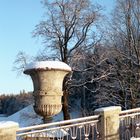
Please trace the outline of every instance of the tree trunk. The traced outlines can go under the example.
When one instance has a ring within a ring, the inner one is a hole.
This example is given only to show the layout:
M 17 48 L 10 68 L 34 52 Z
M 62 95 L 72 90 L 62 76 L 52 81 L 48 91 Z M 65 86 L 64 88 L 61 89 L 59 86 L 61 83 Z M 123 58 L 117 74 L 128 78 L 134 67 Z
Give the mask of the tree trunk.
M 62 106 L 63 116 L 64 120 L 69 120 L 70 119 L 69 106 L 68 101 L 69 97 L 68 88 L 68 83 L 69 75 L 70 74 L 66 75 L 63 81 L 63 91 L 62 102 Z
M 69 97 L 68 92 L 69 91 L 65 90 L 63 92 L 62 102 L 62 106 L 63 116 L 64 120 L 69 120 L 70 118 L 70 116 L 68 108 L 68 95 Z
M 137 107 L 136 103 L 137 105 L 136 97 L 130 97 L 132 98 L 131 101 L 131 109 L 136 108 Z M 134 92 L 133 94 L 135 94 Z

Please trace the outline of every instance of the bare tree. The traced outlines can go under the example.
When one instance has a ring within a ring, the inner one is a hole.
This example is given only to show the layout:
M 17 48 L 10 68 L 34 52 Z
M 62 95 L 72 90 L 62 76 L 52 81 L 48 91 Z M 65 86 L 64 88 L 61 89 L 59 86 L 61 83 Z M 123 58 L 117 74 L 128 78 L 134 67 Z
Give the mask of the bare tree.
M 14 62 L 14 65 L 13 70 L 18 72 L 18 74 L 21 74 L 24 70 L 25 66 L 27 63 L 29 59 L 29 56 L 24 52 L 20 51 L 20 53 L 19 51 Z
M 111 76 L 113 68 L 109 58 L 110 58 L 110 50 L 106 47 L 105 47 L 100 44 L 96 44 L 93 49 L 89 51 L 81 50 L 80 48 L 79 53 L 74 56 L 77 56 L 73 58 L 73 66 L 75 69 L 75 71 L 72 77 L 72 82 L 70 86 L 71 94 L 72 97 L 70 98 L 72 101 L 71 106 L 74 107 L 74 111 L 77 108 L 73 106 L 77 106 L 79 111 L 79 112 L 83 113 L 80 115 L 84 116 L 91 115 L 96 108 L 106 106 L 112 104 L 105 98 L 109 95 L 110 91 L 110 88 L 108 87 L 112 84 L 109 82 L 107 83 L 108 78 Z
M 51 58 L 52 56 L 70 65 L 70 61 L 73 56 L 73 54 L 79 49 L 77 48 L 81 48 L 85 47 L 87 49 L 91 47 L 92 47 L 95 42 L 95 38 L 93 38 L 94 34 L 95 34 L 94 29 L 96 28 L 96 24 L 98 20 L 99 20 L 101 16 L 99 12 L 101 8 L 102 7 L 93 5 L 91 1 L 89 0 L 55 0 L 51 2 L 47 0 L 42 1 L 42 2 L 46 11 L 45 14 L 45 19 L 38 24 L 35 29 L 33 33 L 33 34 L 36 38 L 37 36 L 43 38 L 43 42 L 47 48 L 47 50 L 51 50 Z M 68 110 L 68 93 L 65 87 L 64 86 L 63 107 L 64 119 L 70 119 L 70 116 Z
M 113 21 L 111 24 L 112 28 L 111 32 L 112 46 L 114 46 L 114 59 L 116 71 L 115 72 L 115 77 L 118 84 L 119 82 L 120 91 L 117 97 L 122 103 L 122 104 L 125 109 L 137 107 L 139 104 L 140 99 L 139 94 L 140 90 L 139 86 L 140 82 L 140 35 L 140 0 L 117 0 L 116 2 L 116 6 L 114 10 L 113 17 Z

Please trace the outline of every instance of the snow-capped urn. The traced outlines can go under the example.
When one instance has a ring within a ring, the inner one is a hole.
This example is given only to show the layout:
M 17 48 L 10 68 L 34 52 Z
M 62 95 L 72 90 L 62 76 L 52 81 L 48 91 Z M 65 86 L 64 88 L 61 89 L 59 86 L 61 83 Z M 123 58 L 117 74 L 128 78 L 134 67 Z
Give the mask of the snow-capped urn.
M 63 95 L 62 86 L 64 78 L 71 70 L 71 68 L 65 63 L 58 61 L 37 61 L 39 62 L 34 62 L 26 65 L 24 72 L 26 74 L 30 75 L 32 79 L 34 88 L 33 95 L 35 100 L 34 107 L 35 112 L 41 116 L 43 116 L 44 123 L 50 122 L 53 116 L 57 114 L 61 111 L 62 107 L 61 98 Z

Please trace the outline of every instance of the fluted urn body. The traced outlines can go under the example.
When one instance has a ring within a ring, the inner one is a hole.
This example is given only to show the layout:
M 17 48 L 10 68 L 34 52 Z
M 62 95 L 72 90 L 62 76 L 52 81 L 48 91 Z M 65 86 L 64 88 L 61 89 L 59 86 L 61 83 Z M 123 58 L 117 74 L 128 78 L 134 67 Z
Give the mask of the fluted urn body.
M 45 122 L 49 121 L 52 117 L 60 112 L 62 108 L 61 98 L 63 95 L 62 87 L 64 78 L 66 74 L 68 74 L 71 70 L 71 68 L 66 64 L 62 62 L 56 61 L 41 61 L 39 62 L 35 62 L 28 65 L 26 67 L 24 71 L 24 73 L 30 75 L 32 79 L 33 83 L 34 90 L 33 93 L 35 102 L 34 105 L 34 109 L 36 113 L 44 117 L 44 122 Z

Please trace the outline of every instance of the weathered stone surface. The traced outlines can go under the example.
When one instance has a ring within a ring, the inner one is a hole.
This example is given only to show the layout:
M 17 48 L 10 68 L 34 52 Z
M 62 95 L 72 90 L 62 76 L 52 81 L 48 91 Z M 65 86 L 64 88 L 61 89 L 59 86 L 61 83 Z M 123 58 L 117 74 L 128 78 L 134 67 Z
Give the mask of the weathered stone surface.
M 44 120 L 50 120 L 51 117 L 57 114 L 61 111 L 62 107 L 61 98 L 63 95 L 62 87 L 64 78 L 66 74 L 67 74 L 71 71 L 70 67 L 66 64 L 64 63 L 68 68 L 66 69 L 61 67 L 59 68 L 50 68 L 50 65 L 46 67 L 40 68 L 37 67 L 28 69 L 25 70 L 24 73 L 30 75 L 32 79 L 33 83 L 34 91 L 33 93 L 35 101 L 34 109 L 36 113 L 42 116 L 43 116 Z M 47 61 L 46 64 L 48 64 Z M 62 62 L 61 63 L 62 65 Z
M 17 123 L 13 122 L 9 122 L 3 121 L 4 122 L 0 122 L 0 140 L 16 140 L 16 132 L 18 128 L 19 127 Z
M 121 111 L 121 107 L 117 106 L 112 106 L 114 107 L 108 107 L 102 108 L 95 110 L 95 114 L 97 114 L 101 116 L 100 120 L 101 119 L 99 126 L 99 129 L 101 133 L 100 135 L 102 140 L 119 140 L 119 115 Z

